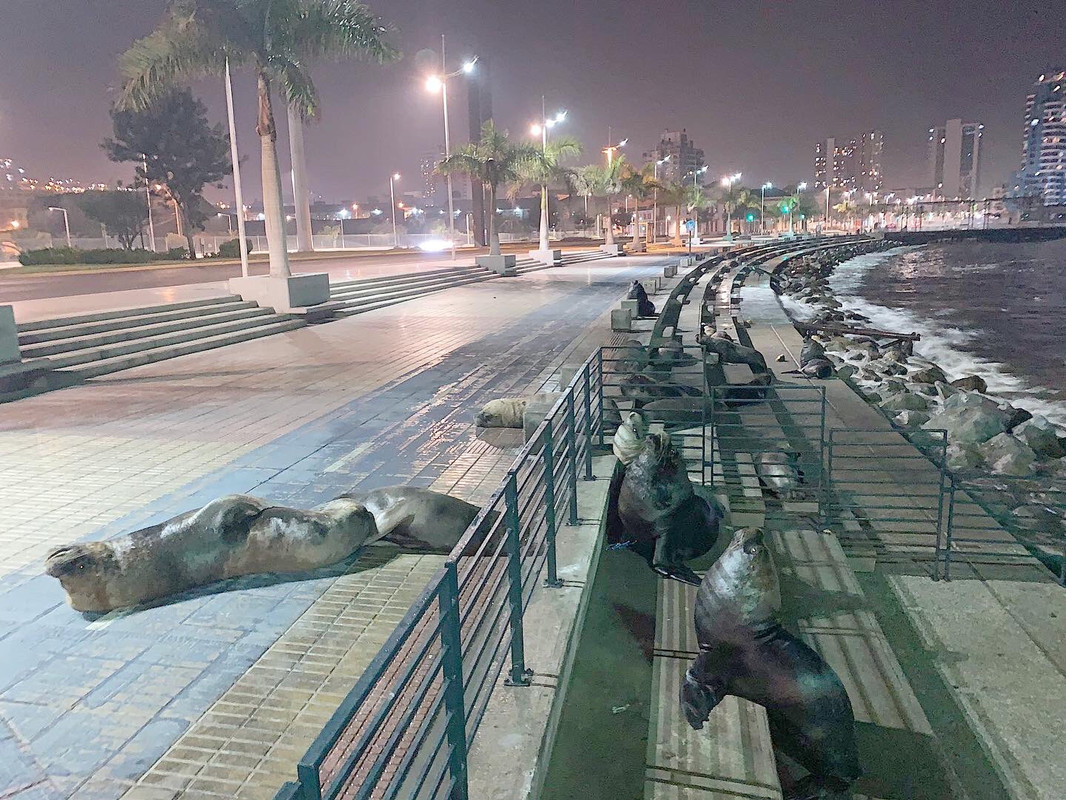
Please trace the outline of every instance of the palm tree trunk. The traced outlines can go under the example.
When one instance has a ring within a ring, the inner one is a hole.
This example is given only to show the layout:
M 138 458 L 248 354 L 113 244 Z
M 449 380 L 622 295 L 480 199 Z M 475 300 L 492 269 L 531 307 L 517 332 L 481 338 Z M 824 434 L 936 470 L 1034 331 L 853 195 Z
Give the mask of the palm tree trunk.
M 270 275 L 274 277 L 291 277 L 287 251 L 284 213 L 281 191 L 281 174 L 276 148 L 276 130 L 271 99 L 269 78 L 260 70 L 258 77 L 258 107 L 257 130 L 261 144 L 261 158 L 264 210 L 269 253 Z
M 678 246 L 682 245 L 681 232 L 681 221 L 680 219 L 681 205 L 675 206 L 674 225 L 674 229 L 671 244 Z
M 542 185 L 539 248 L 542 251 L 547 251 L 549 248 L 548 225 L 548 196 L 546 184 Z
M 605 244 L 610 246 L 615 244 L 613 225 L 613 218 L 611 206 L 611 194 L 606 195 L 607 205 L 605 223 Z
M 490 255 L 501 255 L 501 248 L 497 224 L 496 203 L 497 205 L 497 186 L 494 184 L 489 184 L 489 198 L 490 202 L 488 212 L 489 239 Z
M 632 241 L 633 249 L 638 252 L 641 248 L 640 235 L 639 210 L 639 198 L 634 194 L 634 205 L 633 222 L 634 228 Z
M 313 245 L 309 198 L 306 175 L 306 161 L 304 149 L 304 124 L 298 113 L 287 103 L 288 127 L 290 152 L 293 174 L 294 205 L 297 230 L 297 250 L 301 252 L 313 252 Z

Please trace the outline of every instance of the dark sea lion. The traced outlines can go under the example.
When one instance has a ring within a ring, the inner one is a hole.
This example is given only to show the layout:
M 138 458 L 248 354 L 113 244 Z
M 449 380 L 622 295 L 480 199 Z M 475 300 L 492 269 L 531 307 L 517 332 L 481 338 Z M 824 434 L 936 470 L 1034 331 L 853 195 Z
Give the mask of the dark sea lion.
M 623 470 L 616 469 L 609 489 L 607 523 L 607 538 L 612 545 L 626 545 L 645 558 L 653 570 L 662 575 L 695 585 L 699 585 L 699 576 L 682 562 L 701 556 L 710 550 L 717 541 L 723 510 L 714 499 L 697 495 L 688 476 L 685 460 L 666 434 L 648 434 L 639 453 Z
M 817 653 L 782 627 L 775 617 L 780 608 L 780 591 L 777 571 L 760 529 L 738 530 L 726 550 L 705 574 L 696 596 L 695 625 L 700 653 L 687 671 L 680 694 L 681 707 L 690 725 L 699 730 L 726 694 L 744 698 L 765 707 L 774 747 L 811 773 L 795 785 L 779 758 L 778 767 L 787 798 L 848 798 L 848 788 L 861 773 L 856 746 L 852 705 L 840 679 Z
M 51 550 L 45 561 L 45 572 L 60 581 L 72 607 L 81 612 L 105 612 L 174 594 L 198 586 L 236 576 L 275 572 L 298 572 L 326 566 L 345 559 L 377 534 L 373 516 L 362 504 L 341 497 L 310 511 L 274 506 L 261 499 L 240 494 L 218 498 L 199 509 L 114 539 L 69 545 Z
M 648 297 L 647 293 L 642 284 L 638 280 L 634 280 L 627 295 L 627 299 L 638 300 L 638 316 L 643 317 L 650 317 L 656 314 L 655 307 Z

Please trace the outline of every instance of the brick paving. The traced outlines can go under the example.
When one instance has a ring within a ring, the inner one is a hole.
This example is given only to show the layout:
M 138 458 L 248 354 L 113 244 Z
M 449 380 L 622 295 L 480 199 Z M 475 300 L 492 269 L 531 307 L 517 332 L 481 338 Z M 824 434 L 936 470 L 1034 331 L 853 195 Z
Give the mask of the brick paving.
M 40 574 L 39 560 L 50 546 L 83 538 L 101 538 L 153 523 L 227 492 L 246 492 L 306 507 L 350 488 L 403 483 L 439 487 L 478 502 L 488 498 L 515 453 L 474 437 L 471 412 L 489 398 L 550 386 L 552 373 L 587 327 L 617 300 L 628 281 L 658 270 L 657 263 L 616 261 L 545 271 L 518 279 L 460 288 L 361 316 L 125 372 L 116 377 L 5 406 L 0 422 L 0 476 L 7 501 L 0 532 L 0 798 L 118 798 L 143 776 L 129 797 L 271 797 L 335 706 L 439 564 L 441 557 L 376 552 L 297 582 L 261 575 L 191 592 L 172 603 L 91 620 L 68 609 L 57 582 Z

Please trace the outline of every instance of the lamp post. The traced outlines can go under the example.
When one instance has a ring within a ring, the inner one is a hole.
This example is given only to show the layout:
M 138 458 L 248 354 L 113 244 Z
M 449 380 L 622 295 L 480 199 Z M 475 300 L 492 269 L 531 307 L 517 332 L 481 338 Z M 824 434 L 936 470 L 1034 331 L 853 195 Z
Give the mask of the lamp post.
M 548 129 L 564 121 L 567 113 L 565 110 L 559 112 L 551 119 L 547 118 L 545 107 L 545 98 L 542 94 L 542 112 L 541 121 L 530 128 L 533 135 L 540 135 L 542 140 L 542 155 L 545 160 L 544 166 L 547 166 L 546 156 L 547 138 Z M 547 174 L 541 188 L 541 204 L 539 249 L 542 253 L 549 250 L 548 223 L 549 210 L 548 205 Z
M 694 226 L 689 238 L 690 252 L 694 238 L 698 239 L 698 201 L 693 208 L 693 218 Z M 698 176 L 707 172 L 709 167 L 705 166 L 701 168 L 693 171 L 693 182 L 694 190 L 698 188 Z M 693 199 L 696 200 L 695 196 Z
M 807 188 L 807 182 L 802 182 L 796 185 L 795 195 L 789 205 L 789 231 L 790 235 L 794 235 L 794 220 L 793 216 L 794 208 L 798 200 L 799 193 Z
M 150 248 L 152 252 L 156 251 L 154 231 L 154 226 L 152 212 L 151 191 L 147 174 L 147 155 L 142 153 L 142 162 L 144 173 L 145 187 L 148 217 Z
M 727 214 L 727 222 L 725 238 L 726 241 L 732 241 L 732 228 L 731 223 L 732 201 L 731 196 L 727 198 L 726 206 Z M 737 173 L 723 178 L 721 183 L 731 194 L 731 189 L 733 184 L 740 180 L 742 173 Z
M 400 179 L 401 175 L 397 172 L 392 174 L 389 179 L 390 187 L 390 192 L 392 211 L 392 215 L 393 247 L 398 247 L 398 241 L 396 217 L 396 206 L 394 186 L 395 181 Z
M 448 113 L 447 83 L 449 79 L 464 74 L 470 74 L 473 70 L 477 60 L 476 56 L 463 64 L 459 69 L 449 73 L 446 69 L 445 38 L 442 33 L 441 40 L 441 74 L 430 76 L 426 82 L 426 89 L 431 92 L 440 91 L 442 96 L 443 114 L 445 158 L 450 157 L 450 139 Z M 455 228 L 454 223 L 455 214 L 451 174 L 446 175 L 446 184 L 448 199 L 449 223 L 449 236 L 451 240 L 452 260 L 456 258 Z
M 826 189 L 825 233 L 828 233 L 829 222 L 830 206 L 830 202 L 831 186 L 827 184 Z
M 608 132 L 608 145 L 601 151 L 605 153 L 608 170 L 613 164 L 615 152 L 623 147 L 627 144 L 628 139 L 622 139 L 616 145 L 612 141 L 612 130 L 609 125 Z M 607 218 L 605 226 L 605 241 L 606 245 L 614 245 L 613 223 L 611 208 L 611 200 L 613 193 L 608 190 L 607 195 Z
M 68 249 L 72 247 L 68 214 L 66 209 L 61 207 L 49 207 L 49 211 L 57 211 L 63 214 L 65 228 L 66 240 Z
M 664 157 L 654 162 L 653 176 L 657 186 L 653 190 L 653 213 L 651 241 L 654 243 L 657 237 L 657 195 L 658 167 L 671 159 L 669 154 Z
M 762 235 L 765 235 L 765 190 L 773 187 L 771 182 L 765 182 L 761 187 L 760 218 L 760 231 Z

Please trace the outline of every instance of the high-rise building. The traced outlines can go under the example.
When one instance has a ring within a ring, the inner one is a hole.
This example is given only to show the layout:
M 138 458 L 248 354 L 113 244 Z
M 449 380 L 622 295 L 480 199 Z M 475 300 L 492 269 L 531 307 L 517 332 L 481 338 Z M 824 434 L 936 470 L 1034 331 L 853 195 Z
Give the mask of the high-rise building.
M 929 151 L 929 173 L 934 195 L 946 198 L 972 199 L 977 198 L 983 133 L 983 125 L 976 123 L 965 123 L 960 119 L 947 120 L 945 125 L 929 129 L 928 145 Z
M 658 174 L 661 181 L 668 182 L 676 182 L 691 175 L 704 166 L 704 151 L 696 147 L 688 136 L 685 128 L 679 131 L 665 131 L 654 151 L 644 154 L 644 159 L 658 161 L 668 157 L 667 161 L 659 167 Z
M 815 143 L 815 190 L 823 189 L 827 186 L 870 192 L 880 192 L 883 186 L 882 154 L 883 150 L 883 132 L 873 129 L 851 138 L 839 140 L 833 137 Z
M 441 179 L 435 172 L 436 166 L 443 157 L 443 146 L 436 151 L 431 151 L 424 154 L 420 160 L 420 171 L 423 183 L 423 199 L 430 201 L 435 201 L 442 198 L 446 201 L 445 192 L 441 191 L 443 186 Z
M 1041 196 L 1045 205 L 1066 204 L 1066 72 L 1040 75 L 1027 99 L 1023 140 L 1022 165 L 1016 176 L 1012 192 L 1017 196 Z

